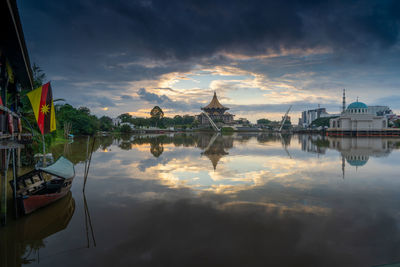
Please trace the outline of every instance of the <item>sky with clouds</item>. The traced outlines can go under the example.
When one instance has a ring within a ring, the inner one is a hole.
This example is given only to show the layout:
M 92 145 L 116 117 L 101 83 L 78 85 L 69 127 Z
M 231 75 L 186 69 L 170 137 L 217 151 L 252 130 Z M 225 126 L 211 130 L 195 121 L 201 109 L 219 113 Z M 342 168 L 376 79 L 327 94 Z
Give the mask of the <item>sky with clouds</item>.
M 150 109 L 155 105 L 159 105 L 169 117 L 178 114 L 199 114 L 201 106 L 207 105 L 215 90 L 221 103 L 230 108 L 230 112 L 239 117 L 247 117 L 253 122 L 260 118 L 280 119 L 289 106 L 293 105 L 292 117 L 295 123 L 301 111 L 322 106 L 332 114 L 340 111 L 342 89 L 346 87 L 348 104 L 357 98 L 368 104 L 389 105 L 395 112 L 400 113 L 400 45 L 399 41 L 400 19 L 400 2 L 395 0 L 327 0 L 242 1 L 238 0 L 163 0 L 113 1 L 99 0 L 19 1 L 18 4 L 25 36 L 31 59 L 43 69 L 52 83 L 55 97 L 65 99 L 74 106 L 88 106 L 94 114 L 113 117 L 126 112 L 136 116 L 149 116 Z

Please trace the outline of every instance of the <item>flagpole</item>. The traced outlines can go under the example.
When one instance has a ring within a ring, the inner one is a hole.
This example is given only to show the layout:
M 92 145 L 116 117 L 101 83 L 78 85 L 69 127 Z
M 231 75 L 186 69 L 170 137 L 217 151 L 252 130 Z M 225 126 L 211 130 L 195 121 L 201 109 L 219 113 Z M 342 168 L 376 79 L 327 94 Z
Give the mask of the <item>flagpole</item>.
M 45 145 L 45 139 L 43 133 L 42 135 L 43 150 L 43 167 L 46 167 L 46 160 Z

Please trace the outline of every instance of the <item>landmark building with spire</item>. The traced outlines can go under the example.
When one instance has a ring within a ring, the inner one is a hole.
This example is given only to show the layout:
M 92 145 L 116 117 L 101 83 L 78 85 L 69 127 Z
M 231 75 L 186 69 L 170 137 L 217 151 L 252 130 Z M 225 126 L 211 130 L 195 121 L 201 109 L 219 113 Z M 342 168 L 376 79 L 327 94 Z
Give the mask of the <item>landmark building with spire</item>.
M 233 124 L 234 122 L 234 115 L 227 112 L 225 111 L 229 110 L 229 108 L 222 105 L 219 101 L 217 97 L 216 92 L 214 92 L 214 95 L 210 103 L 206 106 L 200 109 L 204 112 L 198 115 L 197 114 L 197 119 L 201 125 L 206 125 L 210 124 L 209 120 L 205 114 L 204 113 L 205 113 L 216 123 L 221 122 L 225 124 Z
M 328 134 L 353 135 L 364 135 L 377 134 L 382 131 L 387 130 L 388 126 L 388 121 L 385 115 L 378 115 L 373 111 L 364 103 L 358 101 L 358 98 L 357 101 L 350 104 L 347 109 L 343 111 L 339 117 L 330 120 L 330 126 L 328 130 Z

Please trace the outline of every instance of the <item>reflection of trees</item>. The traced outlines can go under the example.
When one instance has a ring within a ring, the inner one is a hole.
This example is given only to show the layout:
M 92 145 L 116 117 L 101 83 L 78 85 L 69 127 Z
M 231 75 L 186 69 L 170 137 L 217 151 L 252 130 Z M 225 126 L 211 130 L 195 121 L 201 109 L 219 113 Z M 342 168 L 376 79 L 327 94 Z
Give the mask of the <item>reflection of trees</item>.
M 103 150 L 105 150 L 113 144 L 113 136 L 110 135 L 110 136 L 101 137 L 100 140 L 100 148 Z
M 257 140 L 259 143 L 276 142 L 280 141 L 284 145 L 290 145 L 292 135 L 288 134 L 267 133 L 263 133 L 258 135 L 257 136 Z
M 123 150 L 130 150 L 131 148 L 131 143 L 129 142 L 121 142 L 119 145 L 119 147 Z
M 133 144 L 140 145 L 146 145 L 150 144 L 150 153 L 155 157 L 159 157 L 164 151 L 164 145 L 168 144 L 172 144 L 177 147 L 181 146 L 186 147 L 198 147 L 204 150 L 209 146 L 210 142 L 213 137 L 213 133 L 191 133 L 189 134 L 161 135 L 128 135 L 120 136 L 120 141 L 118 146 L 122 149 L 126 150 L 130 150 Z M 222 150 L 224 149 L 233 147 L 234 136 L 228 135 L 230 136 L 220 136 L 216 139 L 214 144 L 202 154 L 207 155 L 213 163 L 213 166 L 216 166 L 219 160 L 223 155 L 227 155 L 228 153 Z
M 150 144 L 151 148 L 150 147 L 150 152 L 156 157 L 160 156 L 164 150 L 163 145 L 166 144 L 173 144 L 177 147 L 182 146 L 188 147 L 192 147 L 196 146 L 196 138 L 192 135 L 183 134 L 175 135 L 170 136 L 164 135 L 125 135 L 123 139 L 121 136 L 122 141 L 119 145 L 120 149 L 130 150 L 133 144 L 141 145 Z
M 43 209 L 39 210 L 32 214 L 18 219 L 18 220 L 10 222 L 7 226 L 0 229 L 1 242 L 0 257 L 0 262 L 6 266 L 20 266 L 24 264 L 28 264 L 37 261 L 36 256 L 38 255 L 39 249 L 45 247 L 44 239 L 52 235 L 65 229 L 68 225 L 75 211 L 75 202 L 70 192 L 67 196 Z
M 87 137 L 77 137 L 69 146 L 68 150 L 69 154 L 67 157 L 69 160 L 75 164 L 79 163 L 83 163 L 86 159 Z M 103 150 L 111 145 L 113 141 L 112 136 L 106 136 L 102 137 L 96 137 L 94 147 L 94 151 L 98 150 L 99 148 Z M 50 151 L 53 155 L 55 159 L 64 154 L 64 144 L 58 144 L 50 147 Z M 90 137 L 90 149 L 94 138 Z
M 151 147 L 150 150 L 151 154 L 155 157 L 158 157 L 163 153 L 164 149 L 162 143 L 151 143 Z

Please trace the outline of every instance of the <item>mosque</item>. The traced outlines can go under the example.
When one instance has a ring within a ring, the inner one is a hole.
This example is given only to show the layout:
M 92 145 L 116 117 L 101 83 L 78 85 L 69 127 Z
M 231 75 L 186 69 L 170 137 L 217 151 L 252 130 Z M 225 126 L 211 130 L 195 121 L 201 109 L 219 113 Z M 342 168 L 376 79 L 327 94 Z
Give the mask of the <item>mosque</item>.
M 341 113 L 339 117 L 330 120 L 330 128 L 337 130 L 353 132 L 368 131 L 381 131 L 387 127 L 387 120 L 385 116 L 378 116 L 370 111 L 365 103 L 359 102 L 358 101 L 350 104 L 345 111 Z
M 342 135 L 359 136 L 382 135 L 399 135 L 400 131 L 397 129 L 388 128 L 387 110 L 391 111 L 387 107 L 381 106 L 374 106 L 368 107 L 365 103 L 357 101 L 352 103 L 345 109 L 345 93 L 343 93 L 343 104 L 342 111 L 339 117 L 330 119 L 330 126 L 327 130 L 327 135 Z M 380 112 L 383 107 L 387 111 Z

